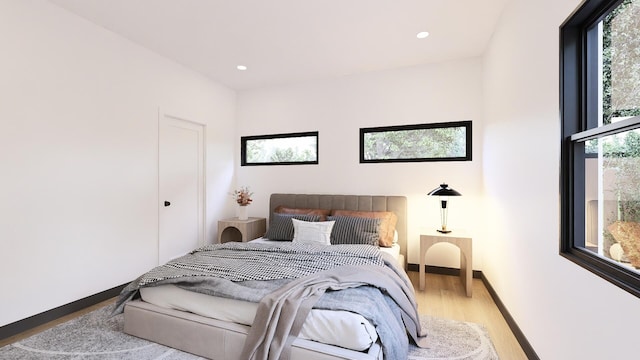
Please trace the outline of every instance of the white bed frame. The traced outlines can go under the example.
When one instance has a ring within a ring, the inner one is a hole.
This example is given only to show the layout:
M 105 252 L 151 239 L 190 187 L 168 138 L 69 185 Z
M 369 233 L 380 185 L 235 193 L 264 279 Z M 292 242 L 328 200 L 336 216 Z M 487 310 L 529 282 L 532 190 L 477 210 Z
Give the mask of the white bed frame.
M 186 312 L 159 307 L 139 300 L 135 300 L 126 304 L 124 312 L 124 333 L 142 338 L 203 357 L 216 360 L 239 359 L 250 326 L 212 319 Z M 331 195 L 301 194 L 272 194 L 270 200 L 270 217 L 276 207 L 280 205 L 289 207 L 371 211 L 392 211 L 398 216 L 397 230 L 401 256 L 406 259 L 407 232 L 406 197 L 402 196 Z M 376 343 L 366 352 L 359 352 L 299 338 L 292 343 L 291 359 L 310 360 L 350 359 L 357 360 L 381 360 L 383 357 L 380 345 Z

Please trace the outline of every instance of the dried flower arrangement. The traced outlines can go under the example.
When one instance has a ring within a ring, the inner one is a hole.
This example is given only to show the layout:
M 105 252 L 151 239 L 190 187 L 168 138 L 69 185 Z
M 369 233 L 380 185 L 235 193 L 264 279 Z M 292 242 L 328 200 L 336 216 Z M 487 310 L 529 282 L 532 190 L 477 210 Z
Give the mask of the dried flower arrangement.
M 247 186 L 244 186 L 237 190 L 236 190 L 231 194 L 235 201 L 241 206 L 245 206 L 249 205 L 252 201 L 251 197 L 253 194 Z

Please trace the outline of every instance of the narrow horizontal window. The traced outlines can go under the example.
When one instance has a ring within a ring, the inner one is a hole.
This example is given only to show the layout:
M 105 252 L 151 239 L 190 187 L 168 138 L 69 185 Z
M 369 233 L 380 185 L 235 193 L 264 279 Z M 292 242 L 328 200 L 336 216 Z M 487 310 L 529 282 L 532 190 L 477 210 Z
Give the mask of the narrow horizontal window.
M 318 164 L 318 142 L 319 137 L 318 132 L 306 132 L 302 133 L 292 133 L 241 137 L 241 166 L 272 165 L 288 165 L 311 164 Z
M 472 161 L 472 121 L 467 121 L 423 124 L 367 128 L 360 128 L 360 163 L 403 162 L 450 161 Z

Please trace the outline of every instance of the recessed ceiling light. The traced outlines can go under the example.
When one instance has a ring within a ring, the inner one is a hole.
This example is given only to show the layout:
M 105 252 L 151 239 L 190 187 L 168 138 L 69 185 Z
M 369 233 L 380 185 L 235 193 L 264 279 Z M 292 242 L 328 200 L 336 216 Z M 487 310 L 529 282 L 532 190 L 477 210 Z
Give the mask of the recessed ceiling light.
M 247 70 L 247 66 L 243 65 L 237 65 L 237 69 L 242 71 Z
M 417 34 L 417 38 L 419 39 L 423 39 L 429 36 L 429 32 L 423 31 L 424 32 L 420 32 Z

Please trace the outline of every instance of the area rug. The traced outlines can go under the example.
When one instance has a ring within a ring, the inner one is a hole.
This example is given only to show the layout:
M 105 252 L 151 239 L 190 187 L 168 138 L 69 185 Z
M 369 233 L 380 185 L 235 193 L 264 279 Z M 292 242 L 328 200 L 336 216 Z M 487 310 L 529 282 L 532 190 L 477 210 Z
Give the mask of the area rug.
M 203 358 L 122 333 L 124 315 L 110 316 L 112 307 L 106 306 L 15 343 L 0 348 L 0 359 L 23 360 L 74 360 L 78 359 L 93 360 L 194 360 Z M 410 348 L 409 360 L 447 359 L 466 360 L 494 360 L 498 357 L 487 331 L 482 325 L 437 318 L 421 315 L 421 321 L 428 331 L 430 349 L 420 349 L 414 346 Z

